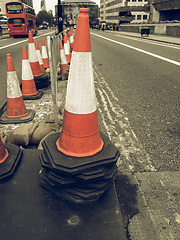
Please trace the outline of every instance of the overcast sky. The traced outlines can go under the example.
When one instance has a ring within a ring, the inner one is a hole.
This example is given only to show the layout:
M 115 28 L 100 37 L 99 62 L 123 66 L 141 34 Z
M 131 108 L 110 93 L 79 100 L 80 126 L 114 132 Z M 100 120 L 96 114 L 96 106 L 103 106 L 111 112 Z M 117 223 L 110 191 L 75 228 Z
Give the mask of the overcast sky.
M 53 12 L 54 14 L 55 12 L 55 6 L 58 2 L 58 0 L 46 0 L 46 9 L 47 11 L 52 10 Z M 36 14 L 40 11 L 40 4 L 41 0 L 33 0 L 33 6 L 35 10 Z M 92 1 L 98 3 L 96 4 L 100 5 L 100 0 L 92 0 Z

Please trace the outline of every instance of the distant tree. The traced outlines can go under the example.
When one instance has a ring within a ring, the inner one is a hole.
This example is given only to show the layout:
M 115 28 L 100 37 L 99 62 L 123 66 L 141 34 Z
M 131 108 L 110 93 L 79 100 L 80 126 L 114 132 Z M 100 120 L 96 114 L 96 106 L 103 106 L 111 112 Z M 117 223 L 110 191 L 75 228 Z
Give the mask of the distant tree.
M 38 13 L 36 17 L 37 17 L 37 24 L 38 26 L 42 24 L 44 21 L 49 23 L 49 26 L 52 26 L 54 23 L 54 18 L 51 10 L 47 12 L 46 10 L 43 10 L 39 12 Z

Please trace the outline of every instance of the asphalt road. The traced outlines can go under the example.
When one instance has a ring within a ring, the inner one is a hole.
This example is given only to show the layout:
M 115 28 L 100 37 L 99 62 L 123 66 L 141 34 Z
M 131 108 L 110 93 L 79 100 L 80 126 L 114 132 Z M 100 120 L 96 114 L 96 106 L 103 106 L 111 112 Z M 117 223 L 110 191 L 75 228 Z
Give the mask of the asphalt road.
M 180 87 L 179 77 L 180 71 L 180 47 L 137 38 L 124 36 L 116 32 L 101 32 L 97 30 L 93 30 L 91 36 L 93 58 L 93 62 L 99 75 L 99 81 L 105 83 L 97 94 L 100 104 L 105 104 L 102 113 L 106 111 L 106 118 L 100 127 L 105 128 L 111 139 L 117 145 L 121 147 L 127 146 L 124 150 L 125 161 L 121 165 L 122 171 L 165 171 L 169 170 L 175 171 L 179 170 L 180 165 L 179 158 L 179 143 L 180 130 L 179 117 L 180 109 L 179 105 Z M 103 95 L 103 91 L 106 91 L 107 96 Z M 121 116 L 118 115 L 121 110 Z
M 153 239 L 179 239 L 179 226 L 180 220 L 179 207 L 179 163 L 179 138 L 180 134 L 179 113 L 179 100 L 180 84 L 179 80 L 180 64 L 180 47 L 178 46 L 123 35 L 119 32 L 104 32 L 96 30 L 91 30 L 91 40 L 96 92 L 98 107 L 99 129 L 110 138 L 110 139 L 120 150 L 121 154 L 117 163 L 119 172 L 116 181 L 116 187 L 118 196 L 126 227 L 128 239 L 150 240 Z M 21 83 L 21 76 L 22 46 L 27 46 L 27 39 L 17 39 L 7 38 L 0 40 L 0 56 L 1 72 L 0 105 L 6 98 L 6 54 L 10 52 L 20 81 Z M 48 34 L 48 30 L 40 31 L 37 38 L 40 45 L 42 35 Z M 66 82 L 58 82 L 64 84 Z

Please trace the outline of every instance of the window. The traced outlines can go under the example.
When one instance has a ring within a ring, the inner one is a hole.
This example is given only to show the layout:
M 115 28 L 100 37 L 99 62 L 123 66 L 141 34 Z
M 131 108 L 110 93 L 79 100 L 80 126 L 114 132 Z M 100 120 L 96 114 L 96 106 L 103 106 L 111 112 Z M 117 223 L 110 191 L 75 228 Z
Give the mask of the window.
M 147 15 L 143 15 L 143 20 L 147 20 Z
M 11 18 L 7 21 L 9 21 L 9 24 L 18 24 L 25 23 L 25 20 L 22 18 Z
M 142 2 L 142 0 L 138 0 L 138 2 Z
M 131 20 L 135 20 L 136 19 L 136 15 L 132 15 L 133 19 Z
M 33 27 L 33 21 L 32 20 L 28 20 L 28 27 Z
M 137 20 L 141 20 L 141 15 L 137 15 Z

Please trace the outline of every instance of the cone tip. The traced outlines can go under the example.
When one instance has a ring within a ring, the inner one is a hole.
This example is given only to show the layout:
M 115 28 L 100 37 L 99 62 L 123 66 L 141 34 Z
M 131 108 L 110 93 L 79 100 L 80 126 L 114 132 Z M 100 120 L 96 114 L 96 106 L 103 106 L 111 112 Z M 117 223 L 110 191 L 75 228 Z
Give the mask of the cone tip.
M 14 65 L 12 59 L 11 54 L 7 54 L 7 69 L 8 73 L 10 71 L 15 71 Z
M 27 51 L 25 46 L 23 46 L 23 52 L 22 59 L 24 60 L 28 59 Z
M 86 8 L 80 8 L 79 11 L 79 13 L 88 13 L 88 9 Z

